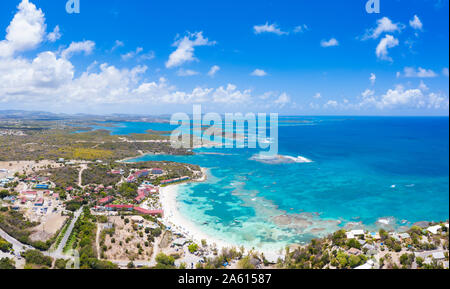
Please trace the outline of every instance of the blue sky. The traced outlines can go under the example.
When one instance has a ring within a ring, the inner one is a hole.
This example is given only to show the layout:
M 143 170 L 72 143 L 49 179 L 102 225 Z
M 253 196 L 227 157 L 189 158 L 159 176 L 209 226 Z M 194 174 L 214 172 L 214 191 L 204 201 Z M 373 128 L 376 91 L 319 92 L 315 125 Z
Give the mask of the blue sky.
M 200 1 L 80 0 L 81 14 L 69 14 L 65 12 L 66 0 L 5 0 L 0 2 L 0 109 L 40 109 L 57 112 L 78 113 L 137 113 L 154 114 L 192 111 L 192 104 L 202 104 L 204 111 L 227 112 L 275 112 L 299 115 L 448 115 L 449 19 L 448 0 L 381 0 L 381 14 L 368 14 L 365 9 L 366 0 L 338 1 Z

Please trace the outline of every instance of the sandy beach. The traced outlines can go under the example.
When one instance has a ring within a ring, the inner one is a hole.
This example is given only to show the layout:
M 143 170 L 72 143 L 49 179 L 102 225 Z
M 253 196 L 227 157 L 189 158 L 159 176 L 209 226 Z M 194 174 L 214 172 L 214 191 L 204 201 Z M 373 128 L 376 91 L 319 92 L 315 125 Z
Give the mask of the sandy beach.
M 199 244 L 201 244 L 201 240 L 206 240 L 209 246 L 215 244 L 219 250 L 225 247 L 233 247 L 233 244 L 228 243 L 224 240 L 222 240 L 213 237 L 205 233 L 197 227 L 194 223 L 190 221 L 180 214 L 178 207 L 177 198 L 178 190 L 180 185 L 171 185 L 160 189 L 160 200 L 162 207 L 164 211 L 164 220 L 167 225 L 171 226 L 171 228 L 183 234 L 190 239 Z
M 200 227 L 181 214 L 178 208 L 177 196 L 181 185 L 173 185 L 160 188 L 160 200 L 164 214 L 163 220 L 166 226 L 170 226 L 175 232 L 181 233 L 191 240 L 200 245 L 202 240 L 206 240 L 208 245 L 218 248 L 219 253 L 224 248 L 239 248 L 244 244 L 234 244 L 230 242 L 205 233 Z M 258 252 L 263 253 L 268 260 L 275 263 L 279 257 L 283 256 L 279 254 L 279 250 L 257 250 Z M 198 182 L 206 181 L 207 175 L 207 170 L 202 167 L 203 175 L 202 179 L 196 180 Z M 246 250 L 251 250 L 252 248 L 244 246 Z

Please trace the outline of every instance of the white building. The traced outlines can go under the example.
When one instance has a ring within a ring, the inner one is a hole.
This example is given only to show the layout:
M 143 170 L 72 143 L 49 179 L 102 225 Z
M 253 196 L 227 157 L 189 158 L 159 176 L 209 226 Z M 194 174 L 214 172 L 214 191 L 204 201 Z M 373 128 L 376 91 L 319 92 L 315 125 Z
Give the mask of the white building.
M 438 234 L 438 230 L 440 230 L 442 228 L 441 225 L 436 225 L 434 226 L 429 227 L 428 226 L 427 231 L 433 234 L 434 235 Z

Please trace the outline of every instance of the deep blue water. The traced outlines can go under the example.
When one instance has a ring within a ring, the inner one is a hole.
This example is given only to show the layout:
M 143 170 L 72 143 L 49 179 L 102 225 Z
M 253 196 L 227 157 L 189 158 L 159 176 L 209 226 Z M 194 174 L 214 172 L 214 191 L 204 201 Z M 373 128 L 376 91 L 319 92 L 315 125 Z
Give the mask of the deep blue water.
M 314 161 L 310 163 L 265 164 L 251 158 L 260 151 L 248 149 L 200 149 L 195 156 L 146 156 L 137 160 L 170 160 L 196 164 L 210 169 L 211 176 L 206 183 L 183 185 L 178 197 L 181 212 L 207 232 L 239 244 L 245 243 L 259 248 L 265 246 L 277 246 L 288 243 L 305 241 L 328 233 L 351 222 L 358 222 L 373 228 L 379 218 L 393 217 L 392 225 L 405 225 L 424 220 L 434 221 L 447 220 L 449 216 L 449 118 L 339 117 L 307 118 L 311 123 L 303 123 L 304 117 L 280 118 L 279 139 L 280 154 L 293 157 L 302 156 Z M 145 131 L 149 127 L 154 130 L 154 124 L 136 123 L 122 123 L 120 129 L 114 129 L 112 133 L 119 134 Z M 280 221 L 281 215 L 289 215 L 289 220 Z

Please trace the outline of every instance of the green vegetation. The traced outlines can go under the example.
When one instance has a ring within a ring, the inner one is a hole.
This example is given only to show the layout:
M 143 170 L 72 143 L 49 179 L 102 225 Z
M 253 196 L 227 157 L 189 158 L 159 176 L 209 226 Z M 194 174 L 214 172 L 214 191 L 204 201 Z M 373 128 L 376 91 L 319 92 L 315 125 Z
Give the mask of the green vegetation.
M 194 243 L 192 245 L 191 243 L 188 247 L 189 252 L 192 254 L 198 251 L 198 245 Z
M 156 260 L 157 264 L 155 267 L 155 269 L 174 269 L 176 268 L 175 263 L 175 258 L 171 256 L 168 256 L 162 253 L 160 253 L 156 256 Z
M 238 268 L 241 269 L 256 269 L 255 265 L 251 263 L 251 256 L 246 256 L 239 260 L 238 264 Z
M 82 177 L 83 182 L 83 186 L 90 184 L 99 184 L 99 181 L 102 185 L 106 186 L 114 186 L 120 181 L 122 176 L 120 175 L 110 174 L 111 170 L 116 169 L 123 169 L 126 176 L 129 172 L 126 165 L 118 165 L 116 166 L 100 164 L 94 163 L 96 164 L 90 164 L 88 169 L 83 172 Z
M 68 218 L 65 223 L 63 227 L 58 235 L 54 244 L 53 247 L 56 248 L 58 247 L 67 231 L 70 225 L 72 218 Z
M 73 232 L 74 239 L 71 244 L 72 248 L 77 249 L 80 255 L 80 269 L 117 269 L 117 266 L 111 262 L 99 260 L 97 258 L 95 242 L 96 238 L 96 217 L 91 214 L 89 208 L 85 207 L 83 211 L 83 215 L 78 219 L 75 225 Z
M 0 270 L 9 269 L 15 269 L 15 264 L 14 260 L 13 260 L 9 258 L 1 258 L 0 261 Z
M 79 173 L 77 168 L 69 167 L 65 166 L 67 167 L 56 168 L 48 170 L 42 173 L 46 175 L 48 172 L 50 175 L 50 180 L 55 183 L 56 186 L 62 188 L 73 187 L 77 187 Z
M 2 199 L 11 195 L 9 191 L 7 190 L 0 190 L 0 199 Z
M 27 251 L 22 253 L 22 258 L 23 256 L 26 261 L 27 265 L 35 265 L 42 269 L 47 268 L 51 268 L 53 260 L 51 257 L 45 256 L 44 257 L 43 253 L 37 250 L 29 250 Z
M 31 241 L 29 238 L 32 232 L 32 228 L 36 227 L 39 223 L 34 223 L 26 220 L 22 213 L 11 210 L 5 211 L 0 211 L 0 227 L 8 234 L 14 238 L 25 244 L 30 245 L 38 249 L 43 251 L 48 250 L 55 240 L 56 236 L 50 239 L 45 242 L 39 241 Z
M 4 252 L 5 253 L 10 252 L 12 248 L 13 247 L 11 243 L 7 242 L 7 241 L 0 237 L 0 251 Z
M 112 136 L 108 130 L 102 130 L 74 133 L 76 131 L 83 129 L 61 124 L 61 122 L 53 121 L 24 121 L 15 125 L 14 129 L 26 131 L 26 136 L 3 136 L 0 145 L 0 161 L 29 160 L 42 160 L 46 159 L 55 160 L 61 158 L 79 160 L 97 160 L 112 161 L 140 155 L 140 152 L 150 152 L 170 154 L 192 154 L 184 149 L 173 149 L 168 142 L 146 142 L 144 141 L 167 140 L 168 137 L 153 133 L 149 134 L 136 134 L 129 136 Z M 85 126 L 90 124 L 82 121 L 76 124 Z
M 55 261 L 55 265 L 54 268 L 57 269 L 66 269 L 66 266 L 68 262 L 68 260 L 62 259 L 58 259 Z

